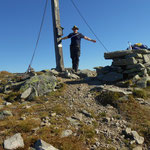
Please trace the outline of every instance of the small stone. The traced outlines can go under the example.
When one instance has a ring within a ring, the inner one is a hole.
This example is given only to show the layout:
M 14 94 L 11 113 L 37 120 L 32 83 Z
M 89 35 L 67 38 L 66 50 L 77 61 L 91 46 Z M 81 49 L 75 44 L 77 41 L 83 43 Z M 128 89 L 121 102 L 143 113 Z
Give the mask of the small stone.
M 37 150 L 58 150 L 58 149 L 49 144 L 42 140 L 40 140 L 36 141 L 36 143 L 34 144 L 34 148 Z
M 129 135 L 131 134 L 131 128 L 126 128 L 125 131 L 126 134 Z
M 23 116 L 19 119 L 22 120 L 26 120 L 26 118 L 27 117 Z
M 85 115 L 87 117 L 93 118 L 92 117 L 92 115 L 88 112 L 86 110 L 82 110 L 81 113 Z
M 99 134 L 99 129 L 95 129 L 95 133 L 98 134 Z
M 13 116 L 12 112 L 10 111 L 5 110 L 2 112 L 4 116 Z
M 4 102 L 3 105 L 8 106 L 8 105 L 12 105 L 12 103 L 8 102 Z
M 24 148 L 24 142 L 22 138 L 20 133 L 18 133 L 12 136 L 6 140 L 4 142 L 4 149 L 14 150 L 15 149 L 20 148 Z
M 56 116 L 56 113 L 51 113 L 51 116 L 54 117 Z
M 144 137 L 140 136 L 139 135 L 136 131 L 135 131 L 130 132 L 132 133 L 133 137 L 137 143 L 138 144 L 143 144 L 144 142 Z
M 67 137 L 71 135 L 73 133 L 72 130 L 66 130 L 62 132 L 61 137 L 64 138 L 62 137 Z
M 24 99 L 28 98 L 32 92 L 32 88 L 28 88 L 28 89 L 24 91 L 21 95 L 21 98 Z
M 106 122 L 110 122 L 111 119 L 108 117 L 106 117 L 102 119 L 104 120 L 102 121 Z

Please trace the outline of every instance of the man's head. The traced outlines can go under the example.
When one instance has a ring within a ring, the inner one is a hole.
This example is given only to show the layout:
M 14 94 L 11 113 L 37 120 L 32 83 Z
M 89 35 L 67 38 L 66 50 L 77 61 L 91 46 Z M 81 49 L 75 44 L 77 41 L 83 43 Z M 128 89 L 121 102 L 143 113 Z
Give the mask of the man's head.
M 73 30 L 74 33 L 77 33 L 79 29 L 77 26 L 73 26 L 72 30 Z

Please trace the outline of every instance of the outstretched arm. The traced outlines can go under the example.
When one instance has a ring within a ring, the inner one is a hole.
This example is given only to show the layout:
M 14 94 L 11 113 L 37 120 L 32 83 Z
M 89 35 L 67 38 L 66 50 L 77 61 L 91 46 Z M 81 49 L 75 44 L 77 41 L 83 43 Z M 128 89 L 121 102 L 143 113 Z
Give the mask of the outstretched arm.
M 90 41 L 94 42 L 95 44 L 96 40 L 91 39 L 85 36 L 84 35 L 84 39 Z
M 64 37 L 60 39 L 62 40 L 68 39 L 68 36 Z

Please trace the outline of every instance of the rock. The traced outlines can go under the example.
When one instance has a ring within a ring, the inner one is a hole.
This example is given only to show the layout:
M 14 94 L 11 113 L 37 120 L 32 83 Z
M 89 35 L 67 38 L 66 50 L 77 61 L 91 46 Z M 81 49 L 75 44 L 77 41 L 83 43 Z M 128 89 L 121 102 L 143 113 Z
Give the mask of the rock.
M 77 113 L 73 116 L 72 117 L 72 118 L 77 120 L 82 121 L 83 119 L 83 115 L 81 113 Z
M 143 144 L 144 142 L 144 137 L 140 136 L 139 135 L 136 131 L 132 131 L 131 133 L 133 137 L 137 143 L 138 144 Z
M 148 55 L 143 55 L 144 63 L 146 63 L 150 62 L 150 59 Z
M 145 49 L 135 49 L 137 50 L 132 50 L 133 54 L 134 53 L 146 54 L 150 54 L 150 51 Z
M 10 111 L 4 110 L 3 112 L 2 110 L 2 114 L 5 116 L 13 116 L 12 112 Z
M 109 117 L 105 117 L 101 119 L 105 122 L 110 122 L 111 119 Z
M 59 72 L 54 69 L 50 70 L 50 72 L 51 72 L 55 75 L 57 75 L 55 76 L 59 75 Z
M 140 63 L 132 65 L 128 65 L 127 64 L 126 69 L 130 69 L 137 68 L 137 70 L 141 68 L 145 68 L 146 67 L 142 64 Z
M 133 57 L 125 59 L 114 59 L 112 63 L 113 66 L 119 66 L 132 65 L 137 64 L 137 62 L 135 58 Z
M 6 140 L 4 140 L 4 149 L 13 150 L 19 148 L 24 148 L 24 142 L 22 138 L 20 133 L 18 133 L 12 136 Z
M 143 54 L 133 53 L 132 54 L 126 55 L 125 58 L 129 58 L 133 57 L 138 59 L 142 59 L 143 58 L 142 55 Z
M 3 105 L 8 106 L 13 104 L 9 102 L 4 102 Z
M 109 72 L 111 73 L 108 73 L 100 77 L 100 76 L 97 77 L 98 79 L 103 81 L 106 82 L 114 82 L 119 81 L 123 79 L 123 74 L 118 73 L 114 72 Z
M 30 95 L 32 91 L 32 88 L 31 87 L 27 89 L 21 94 L 21 98 L 24 99 L 28 98 Z
M 73 79 L 79 79 L 80 77 L 78 75 L 74 74 L 70 74 L 69 77 Z
M 84 69 L 84 70 L 77 71 L 79 72 L 77 73 L 81 78 L 92 77 L 94 76 L 94 71 L 92 71 L 88 69 Z M 96 73 L 95 72 L 95 74 L 96 74 Z
M 61 133 L 61 138 L 70 136 L 73 132 L 71 131 L 73 130 L 66 130 Z
M 51 116 L 54 117 L 56 116 L 56 113 L 51 113 Z
M 83 114 L 87 117 L 93 118 L 92 117 L 91 113 L 90 113 L 85 110 L 84 110 L 79 111 Z
M 43 74 L 41 75 L 34 76 L 27 80 L 25 82 L 21 87 L 20 90 L 21 91 L 25 92 L 26 91 L 26 94 L 23 94 L 29 97 L 26 99 L 31 100 L 33 99 L 33 98 L 37 96 L 41 96 L 49 92 L 50 92 L 56 87 L 57 83 L 56 77 L 48 75 Z M 30 94 L 31 89 L 29 88 L 32 88 L 32 92 Z M 28 93 L 26 90 L 28 89 Z M 30 95 L 30 96 L 27 95 L 31 94 Z
M 132 54 L 134 52 L 131 50 L 124 50 L 122 51 L 117 51 L 106 53 L 104 53 L 104 58 L 106 59 L 110 59 L 119 58 L 125 56 L 129 54 Z
M 147 81 L 150 80 L 150 77 L 142 77 L 144 78 L 140 78 L 142 79 L 136 82 L 136 86 L 142 88 L 146 88 L 147 86 Z
M 131 133 L 131 128 L 126 128 L 125 130 L 125 134 L 128 135 L 132 134 Z
M 70 121 L 71 124 L 76 126 L 80 125 L 79 121 L 78 121 L 75 119 L 71 117 L 69 117 L 65 118 L 69 121 Z
M 58 150 L 58 149 L 49 144 L 42 140 L 40 140 L 36 141 L 36 143 L 34 144 L 34 148 L 37 150 Z
M 126 95 L 132 94 L 132 91 L 130 91 L 126 88 L 120 88 L 116 86 L 108 85 L 99 85 L 101 86 L 97 86 L 97 90 L 99 90 L 105 92 L 109 91 L 110 92 L 116 92 L 121 94 Z
M 143 68 L 137 67 L 136 68 L 132 68 L 128 70 L 126 70 L 122 73 L 131 74 L 129 73 L 139 72 L 143 70 Z

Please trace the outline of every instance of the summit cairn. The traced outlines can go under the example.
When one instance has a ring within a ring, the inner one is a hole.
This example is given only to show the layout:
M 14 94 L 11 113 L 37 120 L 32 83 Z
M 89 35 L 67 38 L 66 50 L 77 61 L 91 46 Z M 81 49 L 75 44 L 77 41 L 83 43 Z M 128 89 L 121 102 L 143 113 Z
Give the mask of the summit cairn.
M 150 50 L 144 49 L 140 49 L 138 50 L 130 50 L 116 51 L 108 53 L 105 53 L 104 56 L 105 59 L 112 59 L 112 64 L 111 66 L 107 66 L 103 68 L 99 68 L 97 67 L 95 68 L 97 72 L 97 78 L 101 81 L 105 83 L 113 83 L 115 82 L 122 81 L 130 79 L 135 79 L 139 81 L 144 80 L 145 84 L 149 79 L 150 65 Z

